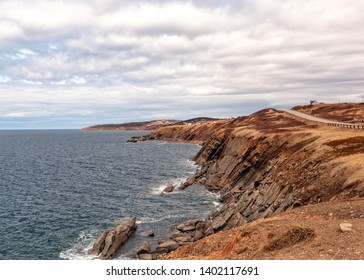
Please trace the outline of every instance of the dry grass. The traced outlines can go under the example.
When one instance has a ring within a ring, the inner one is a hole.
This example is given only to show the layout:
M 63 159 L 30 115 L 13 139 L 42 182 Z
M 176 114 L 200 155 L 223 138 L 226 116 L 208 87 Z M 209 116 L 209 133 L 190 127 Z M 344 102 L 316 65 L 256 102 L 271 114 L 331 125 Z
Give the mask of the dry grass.
M 192 244 L 184 246 L 164 257 L 166 259 L 227 259 L 242 260 L 246 259 L 281 260 L 328 260 L 332 259 L 341 260 L 364 260 L 364 244 L 362 240 L 362 233 L 364 229 L 364 199 L 347 201 L 329 202 L 295 208 L 288 213 L 284 213 L 267 219 L 261 219 L 230 230 L 224 231 L 211 235 Z M 344 222 L 349 222 L 354 226 L 351 232 L 343 233 L 339 230 L 339 225 Z M 303 223 L 297 224 L 298 219 Z
M 334 149 L 334 153 L 336 157 L 341 156 L 345 156 L 355 154 L 364 153 L 364 137 L 362 136 L 357 136 L 359 137 L 354 137 L 336 140 L 328 142 L 324 144 Z
M 315 232 L 313 229 L 306 227 L 301 226 L 297 226 L 292 228 L 277 238 L 276 238 L 267 244 L 264 248 L 264 250 L 272 251 L 277 250 L 291 246 L 298 243 L 299 242 L 311 240 L 315 237 Z

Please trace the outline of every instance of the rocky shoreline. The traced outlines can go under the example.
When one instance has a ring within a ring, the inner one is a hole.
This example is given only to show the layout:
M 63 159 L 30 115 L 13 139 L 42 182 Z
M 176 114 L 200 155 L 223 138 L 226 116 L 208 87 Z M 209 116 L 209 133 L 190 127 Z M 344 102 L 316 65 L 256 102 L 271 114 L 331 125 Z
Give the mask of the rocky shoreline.
M 146 240 L 140 244 L 136 251 L 134 258 L 144 260 L 156 260 L 184 245 L 190 244 L 212 233 L 211 224 L 204 220 L 193 219 L 177 225 L 170 225 L 170 234 L 164 237 L 159 236 L 157 240 L 157 244 L 152 251 L 152 243 L 156 242 L 154 231 L 149 231 L 138 233 L 151 239 L 150 241 Z M 100 259 L 113 259 L 120 247 L 137 231 L 137 227 L 136 223 L 137 217 L 132 217 L 122 222 L 112 229 L 105 231 L 98 237 L 89 253 L 96 256 Z M 197 180 L 196 175 L 187 179 L 186 181 L 179 185 L 168 184 L 166 188 L 160 193 L 161 196 L 172 192 L 176 189 L 180 190 L 184 190 L 193 184 L 197 184 L 201 185 L 201 180 Z
M 198 172 L 178 188 L 183 189 L 196 183 L 203 185 L 209 190 L 220 192 L 223 205 L 220 209 L 215 211 L 205 220 L 191 220 L 179 225 L 173 226 L 170 236 L 160 240 L 155 250 L 151 250 L 147 243 L 142 245 L 137 256 L 141 259 L 158 259 L 179 248 L 187 246 L 216 233 L 226 231 L 256 221 L 292 211 L 298 207 L 326 202 L 342 201 L 364 197 L 364 184 L 361 160 L 353 161 L 343 159 L 359 157 L 364 153 L 364 136 L 358 132 L 337 133 L 335 129 L 309 124 L 291 117 L 283 112 L 268 109 L 256 113 L 248 117 L 238 118 L 229 122 L 219 123 L 210 127 L 206 124 L 195 127 L 166 127 L 153 131 L 149 136 L 143 136 L 141 140 L 199 141 L 204 144 L 193 160 L 199 165 Z M 132 140 L 139 141 L 138 137 Z
M 214 233 L 211 221 L 210 223 L 208 218 L 205 220 L 193 219 L 177 225 L 171 225 L 170 228 L 171 230 L 169 236 L 159 239 L 158 244 L 154 250 L 152 250 L 150 242 L 146 241 L 143 242 L 138 249 L 135 257 L 142 260 L 154 260 L 159 259 L 165 255 L 175 250 L 184 245 L 190 244 L 203 238 L 208 235 Z M 162 192 L 161 195 L 172 192 L 175 187 L 180 190 L 184 190 L 194 184 L 202 185 L 202 181 L 197 179 L 196 175 L 189 178 L 183 183 L 179 186 L 168 185 Z

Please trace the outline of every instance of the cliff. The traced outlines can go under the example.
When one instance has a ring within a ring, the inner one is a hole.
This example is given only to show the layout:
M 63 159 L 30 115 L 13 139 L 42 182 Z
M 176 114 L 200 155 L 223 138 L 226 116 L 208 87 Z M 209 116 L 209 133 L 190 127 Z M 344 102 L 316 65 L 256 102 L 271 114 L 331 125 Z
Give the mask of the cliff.
M 335 235 L 342 220 L 357 219 L 357 227 L 351 234 L 364 226 L 362 212 L 355 203 L 357 213 L 352 217 L 349 210 L 340 216 L 341 209 L 345 204 L 364 197 L 364 131 L 351 131 L 338 128 L 315 125 L 293 117 L 283 112 L 272 109 L 267 109 L 247 117 L 211 124 L 209 132 L 206 126 L 193 126 L 188 128 L 172 127 L 158 129 L 151 134 L 152 139 L 198 140 L 206 142 L 195 158 L 200 167 L 193 180 L 221 193 L 223 206 L 212 213 L 210 218 L 198 225 L 206 237 L 199 241 L 183 246 L 171 254 L 166 258 L 265 258 L 263 247 L 261 255 L 231 253 L 232 248 L 245 252 L 242 247 L 234 248 L 238 240 L 249 240 L 254 244 L 273 244 L 278 234 L 290 239 L 289 232 L 303 231 L 303 244 L 314 244 L 323 237 L 324 232 L 315 227 L 314 219 L 320 225 L 319 219 L 313 218 L 308 214 L 299 214 L 304 205 L 311 211 L 325 212 L 330 208 L 332 215 L 322 219 L 333 218 L 331 228 L 336 228 Z M 338 254 L 333 248 L 325 248 L 333 252 L 325 254 L 321 257 L 317 255 L 310 257 L 317 258 L 364 258 L 364 245 L 354 238 L 349 239 L 359 247 L 357 255 Z M 266 236 L 261 232 L 254 237 L 250 234 L 244 235 L 245 229 L 265 224 L 261 219 L 278 230 L 264 231 Z M 284 255 L 280 249 L 269 250 L 269 258 L 286 258 L 289 254 Z M 286 226 L 279 226 L 281 220 L 285 221 Z M 309 254 L 302 254 L 303 258 L 310 258 Z M 226 248 L 225 253 L 221 252 L 222 248 Z M 239 237 L 235 237 L 239 228 Z M 216 240 L 225 240 L 217 244 Z M 296 219 L 300 219 L 300 223 L 296 223 Z

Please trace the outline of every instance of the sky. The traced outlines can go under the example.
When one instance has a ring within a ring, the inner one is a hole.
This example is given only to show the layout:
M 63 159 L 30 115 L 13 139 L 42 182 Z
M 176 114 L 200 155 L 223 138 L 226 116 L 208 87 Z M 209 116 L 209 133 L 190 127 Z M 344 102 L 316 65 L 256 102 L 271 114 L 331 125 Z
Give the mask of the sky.
M 79 128 L 96 124 L 162 119 L 185 119 L 202 116 L 221 118 L 235 116 L 247 115 L 264 108 L 288 108 L 315 100 L 328 103 L 345 102 L 361 102 L 364 92 L 364 1 L 360 0 L 224 0 L 179 1 L 69 0 L 0 0 L 0 129 L 18 129 Z

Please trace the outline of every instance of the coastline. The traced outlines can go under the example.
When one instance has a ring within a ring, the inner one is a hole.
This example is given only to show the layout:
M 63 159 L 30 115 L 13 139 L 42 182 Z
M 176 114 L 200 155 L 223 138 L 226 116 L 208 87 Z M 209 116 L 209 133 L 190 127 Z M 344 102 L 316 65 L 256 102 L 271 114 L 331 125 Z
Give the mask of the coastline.
M 175 241 L 187 237 L 185 246 L 179 246 L 163 253 L 158 258 L 179 258 L 178 252 L 182 252 L 182 259 L 193 258 L 193 254 L 186 256 L 184 248 L 196 248 L 207 236 L 213 238 L 216 233 L 222 234 L 243 226 L 247 226 L 260 219 L 269 220 L 304 206 L 310 207 L 317 204 L 323 207 L 328 203 L 339 201 L 349 202 L 353 199 L 364 197 L 364 182 L 361 173 L 362 167 L 358 159 L 354 163 L 343 159 L 343 157 L 363 157 L 359 150 L 350 150 L 351 145 L 361 145 L 364 141 L 361 132 L 355 131 L 338 134 L 336 129 L 323 127 L 293 118 L 283 112 L 267 109 L 246 117 L 237 119 L 218 127 L 208 138 L 205 133 L 200 139 L 204 144 L 194 159 L 199 167 L 198 172 L 188 180 L 188 185 L 196 183 L 203 185 L 210 191 L 217 191 L 221 194 L 223 206 L 214 212 L 204 221 L 189 221 L 176 227 L 177 231 L 173 231 L 169 239 Z M 152 132 L 148 140 L 187 142 L 194 141 L 198 136 L 190 131 L 207 131 L 201 124 L 199 127 L 180 128 L 162 128 Z M 349 145 L 344 154 L 336 148 L 340 143 Z M 210 253 L 205 249 L 205 253 L 198 258 L 213 256 L 213 249 Z M 174 251 L 171 257 L 166 254 Z M 186 227 L 190 230 L 180 230 Z M 337 175 L 331 176 L 332 171 Z

